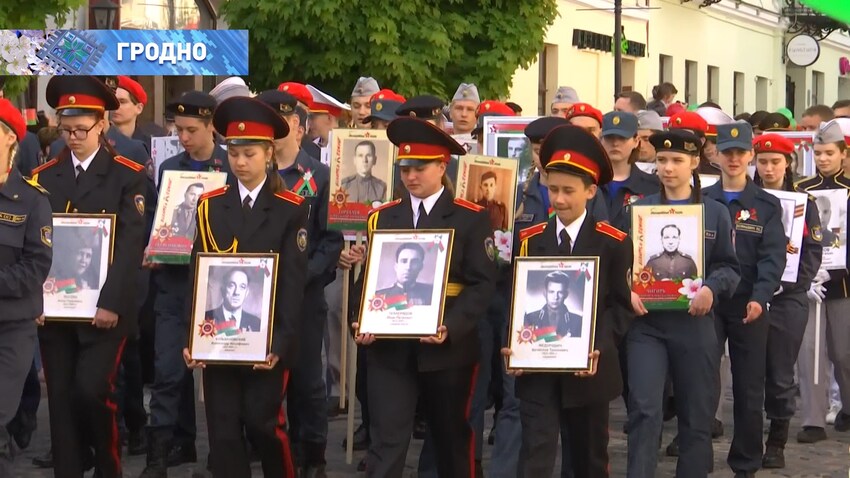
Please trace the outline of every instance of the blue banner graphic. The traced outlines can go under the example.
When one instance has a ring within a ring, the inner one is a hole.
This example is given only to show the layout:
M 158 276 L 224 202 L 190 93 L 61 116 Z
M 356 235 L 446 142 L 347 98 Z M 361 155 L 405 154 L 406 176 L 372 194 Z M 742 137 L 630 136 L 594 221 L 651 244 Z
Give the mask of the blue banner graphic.
M 168 75 L 243 76 L 248 74 L 248 30 L 0 30 L 0 75 Z

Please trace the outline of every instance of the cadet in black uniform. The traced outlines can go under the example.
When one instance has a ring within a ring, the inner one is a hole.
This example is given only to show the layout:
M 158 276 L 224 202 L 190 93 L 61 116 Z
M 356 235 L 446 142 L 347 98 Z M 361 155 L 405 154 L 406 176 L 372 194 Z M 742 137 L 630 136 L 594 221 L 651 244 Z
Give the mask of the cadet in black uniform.
M 34 181 L 23 178 L 18 169 L 13 167 L 17 146 L 26 133 L 26 124 L 20 111 L 6 99 L 0 99 L 0 280 L 3 290 L 0 306 L 3 311 L 0 321 L 0 387 L 3 391 L 0 395 L 0 477 L 12 476 L 13 447 L 7 425 L 15 417 L 26 377 L 31 367 L 37 336 L 36 321 L 43 321 L 43 285 L 50 269 L 52 257 L 52 215 L 46 192 Z
M 752 477 L 762 464 L 762 434 L 767 340 L 769 325 L 768 304 L 779 287 L 785 264 L 786 241 L 781 221 L 782 210 L 778 199 L 755 185 L 747 175 L 747 167 L 753 157 L 752 144 L 752 130 L 748 123 L 737 122 L 717 126 L 718 136 L 719 165 L 722 173 L 720 181 L 704 190 L 704 195 L 727 206 L 733 224 L 735 249 L 741 268 L 741 280 L 731 300 L 719 302 L 715 308 L 715 321 L 718 343 L 718 357 L 724 353 L 723 344 L 727 339 L 733 379 L 734 413 L 734 434 L 727 460 L 736 477 Z M 716 385 L 719 393 L 719 374 Z M 716 391 L 715 400 L 721 398 Z
M 468 421 L 468 407 L 475 381 L 476 362 L 480 354 L 478 321 L 485 312 L 493 291 L 496 271 L 493 253 L 486 245 L 492 233 L 487 215 L 482 208 L 468 201 L 453 198 L 451 182 L 446 176 L 446 166 L 452 155 L 465 155 L 465 149 L 442 130 L 427 122 L 412 118 L 399 118 L 392 122 L 387 130 L 389 139 L 399 147 L 398 164 L 407 192 L 404 196 L 373 211 L 368 220 L 368 232 L 383 229 L 455 229 L 449 267 L 444 319 L 438 335 L 423 338 L 418 341 L 379 339 L 370 334 L 358 334 L 356 322 L 352 324 L 357 343 L 366 347 L 372 443 L 367 461 L 367 475 L 371 477 L 398 477 L 402 474 L 419 398 L 429 430 L 433 434 L 437 469 L 440 476 L 474 477 L 471 427 Z
M 658 311 L 648 312 L 637 294 L 632 293 L 632 305 L 638 316 L 627 335 L 630 389 L 628 449 L 628 477 L 656 477 L 658 441 L 662 430 L 665 383 L 669 374 L 676 392 L 680 449 L 676 477 L 707 477 L 713 466 L 711 430 L 716 402 L 713 384 L 719 365 L 718 347 L 713 311 L 716 303 L 732 296 L 740 279 L 740 269 L 732 241 L 732 225 L 725 207 L 713 199 L 701 197 L 698 169 L 700 137 L 688 131 L 674 129 L 652 135 L 649 139 L 656 151 L 656 168 L 662 183 L 661 191 L 638 201 L 634 205 L 669 205 L 702 204 L 704 221 L 702 285 L 693 298 L 688 311 Z M 669 277 L 680 280 L 698 275 L 693 259 L 693 275 Z
M 832 364 L 835 378 L 839 388 L 843 408 L 836 417 L 834 425 L 835 431 L 842 432 L 850 431 L 850 356 L 847 352 L 850 348 L 850 299 L 850 260 L 846 261 L 846 268 L 817 272 L 815 283 L 820 294 L 825 294 L 822 313 L 826 319 L 825 342 L 829 360 Z M 844 165 L 848 155 L 848 146 L 839 124 L 834 120 L 821 125 L 814 139 L 816 175 L 798 182 L 797 186 L 800 191 L 843 190 L 850 198 L 850 183 Z M 812 367 L 799 368 L 804 420 L 804 430 L 797 437 L 799 442 L 813 443 L 827 438 L 822 420 L 829 402 L 819 397 L 826 385 L 813 386 Z M 831 229 L 833 224 L 822 224 L 823 247 L 830 248 L 839 241 Z M 820 384 L 824 383 L 826 360 L 821 358 Z M 847 260 L 850 258 L 850 248 L 847 248 Z M 813 387 L 810 395 L 806 392 Z
M 610 161 L 604 149 L 593 135 L 580 127 L 568 125 L 555 128 L 545 138 L 540 150 L 540 162 L 548 175 L 548 189 L 555 215 L 551 220 L 520 231 L 520 257 L 547 256 L 599 256 L 597 303 L 598 307 L 595 334 L 595 349 L 590 355 L 591 371 L 574 374 L 554 373 L 522 374 L 521 370 L 510 372 L 516 375 L 516 394 L 519 399 L 522 425 L 522 444 L 520 454 L 520 474 L 525 477 L 552 476 L 560 431 L 564 425 L 569 438 L 572 471 L 575 478 L 608 477 L 608 434 L 609 402 L 622 393 L 622 382 L 618 356 L 618 347 L 633 316 L 627 275 L 632 263 L 632 242 L 625 233 L 604 222 L 598 221 L 587 208 L 587 203 L 597 192 L 598 187 L 611 181 L 613 174 Z M 509 355 L 511 350 L 505 347 L 502 354 Z
M 48 322 L 39 333 L 49 396 L 67 399 L 49 401 L 55 476 L 80 477 L 89 444 L 94 448 L 96 470 L 104 477 L 121 477 L 120 446 L 118 440 L 115 407 L 112 397 L 113 382 L 127 335 L 136 335 L 138 306 L 137 287 L 143 249 L 146 178 L 143 166 L 122 156 L 113 156 L 102 143 L 105 111 L 117 108 L 118 102 L 114 95 L 101 81 L 89 76 L 55 76 L 47 83 L 46 100 L 57 112 L 59 127 L 68 146 L 53 159 L 33 171 L 34 177 L 48 192 L 53 213 L 103 213 L 116 215 L 113 259 L 100 292 L 97 312 L 89 323 Z
M 285 429 L 285 412 L 281 409 L 289 373 L 295 364 L 298 354 L 300 314 L 307 274 L 307 211 L 302 197 L 286 189 L 280 177 L 274 170 L 273 141 L 289 134 L 289 127 L 275 111 L 255 98 L 234 97 L 222 102 L 215 111 L 213 121 L 215 127 L 227 140 L 229 166 L 238 180 L 236 186 L 227 186 L 203 195 L 198 211 L 198 232 L 193 251 L 192 264 L 198 252 L 226 254 L 272 252 L 279 253 L 279 267 L 274 282 L 276 290 L 271 350 L 265 364 L 254 365 L 253 369 L 237 365 L 208 365 L 191 360 L 188 347 L 182 352 L 189 368 L 204 367 L 204 388 L 212 473 L 217 478 L 246 478 L 251 476 L 250 463 L 244 436 L 248 436 L 260 455 L 264 477 L 295 478 L 296 472 L 289 451 L 289 441 Z
M 289 94 L 274 89 L 259 94 L 256 98 L 271 107 L 288 123 L 290 134 L 275 141 L 275 157 L 276 169 L 287 189 L 301 196 L 308 211 L 307 233 L 310 240 L 308 250 L 307 277 L 303 302 L 298 365 L 292 371 L 287 401 L 290 424 L 290 434 L 299 466 L 303 468 L 302 477 L 323 476 L 328 428 L 327 395 L 322 357 L 322 350 L 327 321 L 328 310 L 324 289 L 335 277 L 336 265 L 343 247 L 342 232 L 327 230 L 327 209 L 329 202 L 329 168 L 303 151 L 295 135 L 302 120 L 297 108 L 297 99 Z
M 189 321 L 185 306 L 186 297 L 191 295 L 191 269 L 186 265 L 151 265 L 157 288 L 154 301 L 155 325 L 154 381 L 151 388 L 146 469 L 141 474 L 142 478 L 166 477 L 166 467 L 197 460 L 195 441 L 196 437 L 194 380 L 192 372 L 186 369 L 181 352 L 188 339 Z M 216 144 L 212 126 L 212 116 L 217 102 L 211 95 L 198 91 L 188 91 L 167 106 L 166 110 L 174 116 L 179 138 L 185 151 L 163 161 L 158 172 L 160 186 L 164 171 L 226 172 L 231 185 L 235 184 L 225 150 Z M 194 241 L 196 226 L 192 220 L 192 231 L 175 231 L 179 234 L 187 234 Z
M 802 243 L 801 248 L 795 248 L 787 238 L 786 253 L 800 255 L 796 282 L 781 282 L 780 291 L 771 299 L 771 318 L 768 331 L 765 394 L 765 411 L 770 423 L 770 430 L 765 444 L 766 448 L 762 463 L 763 468 L 785 468 L 784 449 L 788 439 L 789 423 L 796 411 L 795 397 L 797 390 L 795 382 L 795 367 L 808 322 L 809 310 L 808 292 L 821 264 L 823 248 L 821 241 L 821 225 L 815 201 L 809 198 L 806 209 Z M 756 160 L 756 183 L 769 190 L 794 191 L 791 155 L 795 152 L 795 145 L 791 140 L 776 134 L 766 134 L 756 138 L 754 145 Z

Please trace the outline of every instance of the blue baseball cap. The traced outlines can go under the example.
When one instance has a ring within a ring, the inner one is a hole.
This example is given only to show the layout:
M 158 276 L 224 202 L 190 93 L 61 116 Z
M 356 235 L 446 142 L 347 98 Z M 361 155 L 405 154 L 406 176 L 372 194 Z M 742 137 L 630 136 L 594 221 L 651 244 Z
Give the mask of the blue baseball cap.
M 618 136 L 624 138 L 632 138 L 637 135 L 638 127 L 638 119 L 636 115 L 626 112 L 613 111 L 606 114 L 603 117 L 601 136 Z
M 716 125 L 717 133 L 717 150 L 721 152 L 732 149 L 752 150 L 753 134 L 752 126 L 748 122 L 739 121 L 731 123 Z

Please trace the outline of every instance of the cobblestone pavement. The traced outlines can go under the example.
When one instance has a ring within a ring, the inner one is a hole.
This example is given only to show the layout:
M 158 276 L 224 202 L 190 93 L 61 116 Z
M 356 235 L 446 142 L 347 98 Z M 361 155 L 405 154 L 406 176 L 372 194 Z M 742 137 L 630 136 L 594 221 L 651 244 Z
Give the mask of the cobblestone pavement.
M 831 429 L 827 431 L 830 440 L 813 445 L 803 445 L 795 442 L 794 437 L 799 429 L 799 423 L 796 419 L 792 424 L 791 439 L 786 450 L 787 469 L 774 471 L 765 470 L 758 473 L 758 477 L 846 477 L 850 475 L 850 433 L 838 433 Z M 49 447 L 47 405 L 43 399 L 39 413 L 39 427 L 30 447 L 18 456 L 15 463 L 15 478 L 44 478 L 53 476 L 50 470 L 38 470 L 30 464 L 33 457 L 43 454 Z M 355 452 L 355 461 L 352 465 L 345 464 L 345 454 L 341 444 L 346 428 L 345 415 L 331 419 L 330 428 L 330 441 L 327 452 L 329 478 L 357 477 L 356 465 L 365 452 Z M 612 403 L 611 438 L 609 449 L 612 460 L 611 477 L 624 477 L 626 460 L 626 436 L 621 432 L 626 413 L 620 400 Z M 207 453 L 206 428 L 203 412 L 203 404 L 198 405 L 198 455 L 201 461 L 196 465 L 186 465 L 168 470 L 170 478 L 197 478 L 210 476 L 205 473 L 204 468 Z M 724 462 L 732 434 L 731 399 L 728 395 L 725 399 L 725 435 L 714 442 L 715 462 L 715 472 L 712 477 L 731 477 L 732 473 Z M 136 478 L 144 466 L 144 456 L 124 456 L 125 478 Z M 421 441 L 413 440 L 408 455 L 406 477 L 414 477 Z M 676 463 L 674 459 L 662 456 L 659 461 L 658 477 L 673 477 Z M 665 424 L 663 443 L 666 445 L 675 433 L 675 420 Z M 259 465 L 255 463 L 253 476 L 258 477 L 262 476 Z M 492 448 L 485 444 L 485 471 L 487 459 Z

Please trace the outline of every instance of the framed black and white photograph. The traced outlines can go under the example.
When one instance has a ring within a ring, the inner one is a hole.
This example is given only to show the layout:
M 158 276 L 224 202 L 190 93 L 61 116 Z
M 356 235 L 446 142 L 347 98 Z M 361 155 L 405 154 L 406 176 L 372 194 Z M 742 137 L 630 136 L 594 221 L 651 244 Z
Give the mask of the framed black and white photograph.
M 48 277 L 43 286 L 44 302 L 44 313 L 47 320 L 60 320 L 90 322 L 95 316 L 101 289 L 106 281 L 108 270 L 112 260 L 114 240 L 115 214 L 54 214 L 52 235 L 53 251 L 53 260 Z
M 519 257 L 515 259 L 509 346 L 512 352 L 506 365 L 510 369 L 567 372 L 589 371 L 591 366 L 588 356 L 594 349 L 598 282 L 598 257 Z
M 820 216 L 821 226 L 818 231 L 812 231 L 814 238 L 820 236 L 823 248 L 822 266 L 826 270 L 841 270 L 846 268 L 847 226 L 847 190 L 843 189 L 810 190 L 806 192 L 814 197 Z
M 703 283 L 704 265 L 703 257 L 704 233 L 703 208 L 701 204 L 685 205 L 649 205 L 631 206 L 634 255 L 632 289 L 641 299 L 647 310 L 687 310 L 692 300 Z
M 805 219 L 807 203 L 807 195 L 803 193 L 768 189 L 764 190 L 779 199 L 782 207 L 782 214 L 781 219 L 786 240 L 786 265 L 781 280 L 785 282 L 796 283 L 799 268 L 800 254 L 805 226 Z
M 373 232 L 366 263 L 363 297 L 359 318 L 359 332 L 387 337 L 410 338 L 435 335 L 443 319 L 443 309 L 454 230 L 382 230 Z
M 222 187 L 226 184 L 227 172 L 200 172 L 171 170 L 163 172 L 153 226 L 146 253 L 147 259 L 154 263 L 179 264 L 188 264 L 195 239 L 197 208 L 200 197 L 205 193 Z
M 189 351 L 193 360 L 211 363 L 254 364 L 265 362 L 271 346 L 275 301 L 275 281 L 278 264 L 277 253 L 261 254 L 220 254 L 198 253 L 195 265 L 195 286 L 191 318 Z
M 524 133 L 524 129 L 528 124 L 537 119 L 537 117 L 522 117 L 486 116 L 483 120 L 483 150 L 481 154 L 488 156 L 493 156 L 512 159 L 518 161 L 518 175 L 517 179 L 519 184 L 523 183 L 534 171 L 531 147 Z

